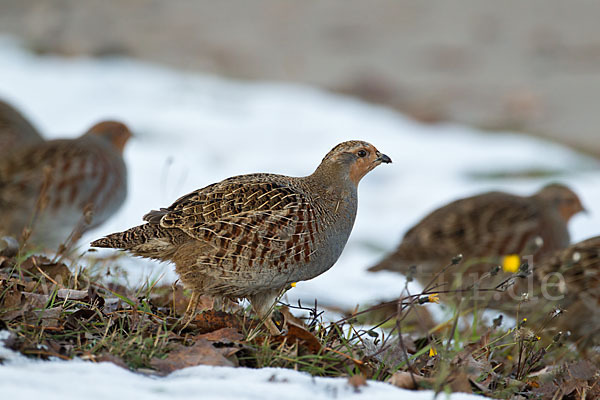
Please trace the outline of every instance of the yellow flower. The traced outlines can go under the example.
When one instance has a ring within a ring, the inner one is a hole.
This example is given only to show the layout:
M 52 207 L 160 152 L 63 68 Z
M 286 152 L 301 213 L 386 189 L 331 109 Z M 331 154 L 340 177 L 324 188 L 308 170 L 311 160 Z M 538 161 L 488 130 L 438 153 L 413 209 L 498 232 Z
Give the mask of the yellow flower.
M 289 285 L 292 287 L 296 287 L 297 283 L 295 282 L 293 282 Z
M 507 355 L 507 359 L 510 361 L 514 360 L 513 359 L 512 355 Z
M 439 294 L 435 293 L 434 294 L 430 294 L 428 297 L 428 301 L 432 303 L 439 303 Z
M 429 355 L 431 357 L 433 357 L 437 355 L 438 354 L 435 348 L 431 347 L 430 346 Z
M 519 270 L 521 261 L 519 256 L 517 255 L 508 255 L 503 258 L 502 266 L 504 271 L 506 272 L 513 273 L 517 272 Z

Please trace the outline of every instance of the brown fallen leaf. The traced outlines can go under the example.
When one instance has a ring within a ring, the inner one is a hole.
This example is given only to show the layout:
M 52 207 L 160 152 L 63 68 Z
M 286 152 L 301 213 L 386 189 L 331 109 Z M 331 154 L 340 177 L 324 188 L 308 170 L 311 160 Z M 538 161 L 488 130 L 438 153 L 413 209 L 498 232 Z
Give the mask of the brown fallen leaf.
M 322 346 L 318 339 L 310 332 L 303 327 L 296 324 L 292 322 L 287 324 L 287 334 L 282 338 L 286 338 L 288 343 L 294 343 L 296 342 L 300 345 L 306 348 L 310 353 L 315 354 L 319 353 L 322 350 Z M 277 337 L 278 339 L 283 337 Z
M 222 350 L 215 348 L 207 339 L 199 339 L 191 346 L 178 345 L 175 350 L 171 351 L 165 359 L 152 359 L 151 366 L 156 369 L 159 374 L 166 375 L 174 371 L 191 366 L 201 365 L 222 366 L 235 366 L 235 364 L 224 356 Z M 225 354 L 230 354 L 232 349 L 226 349 Z
M 241 330 L 242 326 L 238 316 L 228 313 L 220 311 L 208 310 L 194 316 L 194 320 L 189 324 L 189 327 L 199 331 L 200 334 L 211 332 L 225 328 L 232 328 Z
M 50 327 L 55 328 L 60 326 L 60 317 L 64 309 L 60 306 L 46 309 L 35 310 L 27 314 L 26 322 L 38 325 L 45 327 Z
M 303 321 L 293 316 L 287 307 L 282 307 L 280 311 L 284 317 L 284 325 L 286 328 L 286 334 L 273 338 L 275 342 L 281 342 L 285 339 L 288 344 L 297 343 L 306 348 L 310 353 L 315 354 L 319 353 L 322 349 L 322 346 L 319 340 L 309 331 L 304 326 Z
M 89 301 L 88 290 L 61 289 L 60 288 L 57 292 L 57 297 L 64 300 L 84 300 L 88 299 Z
M 22 292 L 22 293 L 26 300 L 32 307 L 37 308 L 43 308 L 48 302 L 51 296 L 47 295 L 29 292 Z
M 7 290 L 0 303 L 0 318 L 6 321 L 10 321 L 20 316 L 31 308 L 22 292 L 18 288 L 16 285 L 7 289 Z
M 122 368 L 129 370 L 129 368 L 122 358 L 106 352 L 99 355 L 91 359 L 95 362 L 109 362 L 114 364 Z
M 360 387 L 363 386 L 367 386 L 367 382 L 366 378 L 362 375 L 356 375 L 349 377 L 348 382 L 349 385 L 353 387 L 355 392 L 358 393 L 360 392 Z
M 469 377 L 466 373 L 460 370 L 456 370 L 446 379 L 452 391 L 453 392 L 472 393 L 472 387 L 470 382 Z
M 406 371 L 398 371 L 391 376 L 388 380 L 389 383 L 397 387 L 410 390 L 417 390 L 421 389 L 421 383 L 428 383 L 432 384 L 434 382 L 433 379 L 427 378 L 417 375 L 411 373 Z
M 56 263 L 44 256 L 34 256 L 29 257 L 21 264 L 21 268 L 37 276 L 43 277 L 47 277 L 59 283 L 68 282 L 71 277 L 71 273 L 68 267 L 63 263 Z
M 239 342 L 243 340 L 244 336 L 237 329 L 233 328 L 223 328 L 215 331 L 203 334 L 196 336 L 196 339 L 204 339 L 213 342 L 226 343 Z

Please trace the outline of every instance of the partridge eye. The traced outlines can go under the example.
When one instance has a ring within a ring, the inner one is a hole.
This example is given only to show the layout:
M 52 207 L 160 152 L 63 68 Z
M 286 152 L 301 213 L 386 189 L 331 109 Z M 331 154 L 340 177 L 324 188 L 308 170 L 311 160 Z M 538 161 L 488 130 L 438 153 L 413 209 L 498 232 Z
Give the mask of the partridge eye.
M 359 150 L 357 153 L 358 156 L 361 157 L 365 157 L 367 154 L 368 153 L 364 150 Z

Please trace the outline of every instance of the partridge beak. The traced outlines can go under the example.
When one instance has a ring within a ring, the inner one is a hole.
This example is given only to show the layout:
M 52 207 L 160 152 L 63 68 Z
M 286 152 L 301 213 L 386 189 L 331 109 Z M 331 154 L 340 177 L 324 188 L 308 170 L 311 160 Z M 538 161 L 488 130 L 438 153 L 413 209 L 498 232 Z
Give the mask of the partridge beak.
M 591 214 L 591 212 L 586 208 L 582 206 L 580 212 L 587 216 L 590 216 Z
M 392 163 L 392 162 L 391 158 L 384 154 L 378 153 L 378 156 L 377 161 L 379 161 L 381 163 Z

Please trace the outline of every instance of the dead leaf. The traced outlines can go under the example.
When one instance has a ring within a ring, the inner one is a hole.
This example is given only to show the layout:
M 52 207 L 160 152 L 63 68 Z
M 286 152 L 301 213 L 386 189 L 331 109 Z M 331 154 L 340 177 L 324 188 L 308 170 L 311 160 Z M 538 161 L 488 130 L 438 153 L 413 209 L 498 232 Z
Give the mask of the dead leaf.
M 223 328 L 215 331 L 203 334 L 196 336 L 196 339 L 204 339 L 212 342 L 227 343 L 238 342 L 242 341 L 244 337 L 237 329 L 233 328 Z
M 318 339 L 310 332 L 303 327 L 296 324 L 290 321 L 287 325 L 287 333 L 284 337 L 287 339 L 288 343 L 292 343 L 296 342 L 307 349 L 307 350 L 313 354 L 317 354 L 322 350 L 322 346 Z
M 234 366 L 233 362 L 229 360 L 207 340 L 203 339 L 199 339 L 191 346 L 178 345 L 176 349 L 170 352 L 165 359 L 153 359 L 150 365 L 161 374 L 166 375 L 176 370 L 192 366 L 201 365 L 224 366 Z
M 433 383 L 433 379 L 426 378 L 418 375 L 412 374 L 406 371 L 398 371 L 391 376 L 388 380 L 389 383 L 397 387 L 410 390 L 420 390 L 420 384 L 426 382 Z
M 4 295 L 1 303 L 0 304 L 0 317 L 5 320 L 9 321 L 23 314 L 26 304 L 25 298 L 20 290 L 15 287 L 13 287 Z
M 281 312 L 284 317 L 284 325 L 287 329 L 287 333 L 284 335 L 272 338 L 277 342 L 281 342 L 285 339 L 288 343 L 297 343 L 304 347 L 313 354 L 317 354 L 322 350 L 322 346 L 319 340 L 309 331 L 304 326 L 303 321 L 297 318 L 291 314 L 287 307 L 282 307 Z
M 26 318 L 27 322 L 29 322 L 46 327 L 50 327 L 55 328 L 60 326 L 60 317 L 63 311 L 63 307 L 54 307 L 48 309 L 34 310 L 31 315 Z
M 366 378 L 362 375 L 356 375 L 349 377 L 348 382 L 349 385 L 353 387 L 355 392 L 358 393 L 360 392 L 360 387 L 363 386 L 367 386 L 367 382 Z
M 452 391 L 455 392 L 472 393 L 472 387 L 469 380 L 469 376 L 461 370 L 455 370 L 455 372 L 448 377 L 447 381 Z
M 63 263 L 55 263 L 46 257 L 42 256 L 34 256 L 29 257 L 21 264 L 21 268 L 37 276 L 43 277 L 47 277 L 59 283 L 68 282 L 71 277 L 71 273 L 68 267 Z
M 82 300 L 89 299 L 88 296 L 88 291 L 86 290 L 61 289 L 60 289 L 57 292 L 57 297 L 64 300 Z
M 50 298 L 50 296 L 36 293 L 28 292 L 22 292 L 26 300 L 32 307 L 37 308 L 44 308 L 48 302 Z
M 202 334 L 225 328 L 232 328 L 241 330 L 242 326 L 238 316 L 221 311 L 207 310 L 195 316 L 194 320 L 189 324 L 191 328 L 198 330 Z
M 122 368 L 129 370 L 129 368 L 127 364 L 123 361 L 123 359 L 112 354 L 108 353 L 105 353 L 93 358 L 93 361 L 98 362 L 109 362 L 114 364 Z

